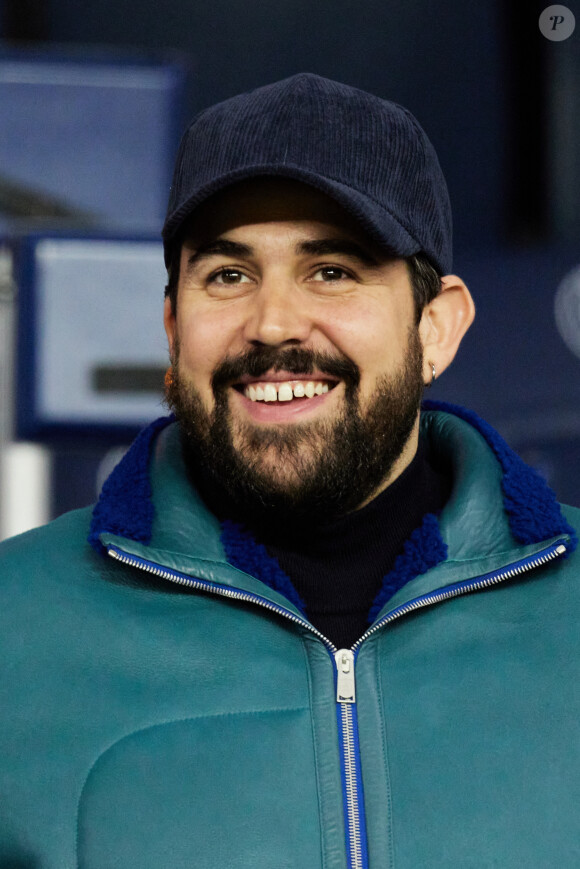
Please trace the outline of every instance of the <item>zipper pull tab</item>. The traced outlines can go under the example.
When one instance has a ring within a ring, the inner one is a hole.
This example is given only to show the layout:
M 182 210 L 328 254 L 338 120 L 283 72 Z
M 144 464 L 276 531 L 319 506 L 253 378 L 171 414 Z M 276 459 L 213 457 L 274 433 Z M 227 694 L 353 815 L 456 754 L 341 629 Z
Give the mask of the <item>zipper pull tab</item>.
M 342 649 L 335 653 L 335 658 L 337 669 L 337 702 L 342 703 L 355 703 L 354 653 L 348 649 Z

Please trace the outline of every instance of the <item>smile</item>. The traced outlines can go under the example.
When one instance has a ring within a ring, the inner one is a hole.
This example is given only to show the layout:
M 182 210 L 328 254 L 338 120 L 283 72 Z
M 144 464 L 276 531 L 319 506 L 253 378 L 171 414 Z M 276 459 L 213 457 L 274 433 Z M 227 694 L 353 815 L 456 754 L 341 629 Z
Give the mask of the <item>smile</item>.
M 305 398 L 309 399 L 327 393 L 335 384 L 330 385 L 327 381 L 285 381 L 283 382 L 257 382 L 247 385 L 244 389 L 244 395 L 252 401 L 276 402 L 285 402 L 300 398 Z
M 235 385 L 233 390 L 242 409 L 257 423 L 280 423 L 289 422 L 308 417 L 313 413 L 318 413 L 320 408 L 330 401 L 340 380 L 332 378 L 319 372 L 315 372 L 308 377 L 298 377 L 287 371 L 266 374 L 259 378 L 245 377 Z

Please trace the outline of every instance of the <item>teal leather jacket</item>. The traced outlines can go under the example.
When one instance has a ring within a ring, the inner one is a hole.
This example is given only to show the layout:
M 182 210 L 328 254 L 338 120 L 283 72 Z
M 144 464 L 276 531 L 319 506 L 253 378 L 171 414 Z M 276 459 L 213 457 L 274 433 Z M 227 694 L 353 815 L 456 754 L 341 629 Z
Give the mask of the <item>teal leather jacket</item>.
M 94 515 L 82 509 L 0 546 L 0 645 L 3 674 L 0 686 L 0 868 L 5 869 L 256 869 L 396 869 L 489 867 L 538 869 L 580 867 L 580 591 L 574 532 L 580 511 L 561 512 L 548 489 L 481 420 L 462 410 L 432 410 L 422 414 L 422 433 L 453 466 L 454 492 L 438 520 L 430 516 L 411 538 L 394 569 L 408 581 L 384 604 L 378 599 L 373 624 L 353 649 L 336 652 L 257 560 L 254 575 L 239 566 L 245 559 L 202 503 L 184 475 L 175 425 L 160 423 L 142 433 L 106 485 Z

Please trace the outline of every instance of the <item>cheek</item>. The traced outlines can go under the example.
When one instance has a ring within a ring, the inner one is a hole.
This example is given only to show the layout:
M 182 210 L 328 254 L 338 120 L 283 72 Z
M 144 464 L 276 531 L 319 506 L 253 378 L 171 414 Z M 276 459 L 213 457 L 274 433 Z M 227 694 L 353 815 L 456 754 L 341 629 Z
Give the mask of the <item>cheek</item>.
M 345 355 L 351 359 L 360 369 L 362 377 L 373 377 L 383 373 L 398 362 L 408 330 L 408 323 L 401 318 L 398 311 L 386 312 L 383 307 L 377 304 L 369 304 L 349 311 L 347 317 L 336 318 L 326 323 L 326 333 L 331 342 Z
M 182 370 L 195 379 L 207 377 L 221 360 L 227 355 L 228 339 L 227 332 L 220 321 L 203 315 L 193 314 L 185 314 L 180 317 L 178 312 L 177 334 L 179 342 L 179 363 Z

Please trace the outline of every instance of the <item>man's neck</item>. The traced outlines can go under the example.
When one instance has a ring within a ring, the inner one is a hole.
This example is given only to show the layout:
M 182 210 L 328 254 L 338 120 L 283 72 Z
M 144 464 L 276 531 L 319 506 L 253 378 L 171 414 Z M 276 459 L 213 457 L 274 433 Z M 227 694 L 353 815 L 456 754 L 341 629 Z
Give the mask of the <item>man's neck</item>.
M 399 456 L 393 464 L 388 474 L 383 481 L 371 495 L 361 503 L 357 509 L 362 509 L 394 483 L 404 472 L 408 466 L 412 463 L 417 453 L 419 441 L 419 417 L 417 420 L 409 438 L 404 448 Z

